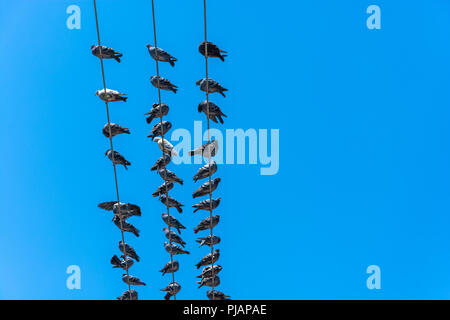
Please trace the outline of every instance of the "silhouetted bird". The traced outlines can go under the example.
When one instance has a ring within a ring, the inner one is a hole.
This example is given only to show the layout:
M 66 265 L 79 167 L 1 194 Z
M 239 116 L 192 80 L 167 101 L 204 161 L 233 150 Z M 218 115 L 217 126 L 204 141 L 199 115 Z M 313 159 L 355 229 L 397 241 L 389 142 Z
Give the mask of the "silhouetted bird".
M 225 294 L 222 292 L 214 290 L 208 290 L 207 292 L 207 296 L 209 300 L 229 300 L 230 296 Z
M 139 206 L 129 203 L 120 203 L 120 205 L 115 201 L 107 201 L 109 202 L 104 202 L 99 204 L 98 207 L 108 211 L 113 211 L 114 215 L 116 215 L 120 218 L 125 219 L 132 216 L 141 216 L 141 211 Z
M 167 104 L 163 103 L 159 104 L 160 103 L 153 103 L 152 108 L 149 112 L 145 113 L 145 115 L 149 115 L 150 116 L 146 118 L 146 120 L 148 124 L 152 122 L 152 120 L 158 117 L 162 117 L 168 114 L 169 110 L 169 108 Z
M 125 134 L 130 134 L 130 133 L 129 129 L 122 126 L 114 123 L 110 123 L 110 125 L 106 124 L 105 125 L 103 128 L 102 132 L 105 137 L 109 138 L 110 136 L 110 129 L 108 128 L 111 128 L 111 137 L 113 137 L 120 134 L 127 133 Z
M 155 76 L 151 76 L 150 81 L 153 86 L 162 90 L 172 91 L 172 92 L 176 93 L 178 89 L 178 87 L 170 82 L 169 80 L 162 77 Z
M 121 296 L 117 297 L 118 300 L 138 300 L 138 294 L 136 290 L 132 289 L 124 292 Z
M 186 244 L 186 242 L 178 235 L 173 231 L 168 229 L 167 227 L 166 227 L 162 229 L 167 239 L 173 243 L 177 243 L 181 245 L 184 248 Z
M 199 288 L 203 286 L 215 287 L 219 285 L 220 285 L 220 278 L 217 276 L 212 276 L 214 277 L 207 278 L 203 278 L 199 281 L 196 282 L 199 284 Z
M 174 260 L 172 261 L 174 262 L 169 262 L 164 265 L 164 267 L 158 272 L 162 272 L 162 275 L 164 275 L 167 273 L 173 273 L 179 270 L 179 265 L 178 261 Z
M 164 135 L 165 134 L 172 128 L 172 124 L 168 121 L 162 121 L 162 125 L 161 122 L 159 122 L 153 127 L 150 133 L 147 137 L 150 137 L 152 140 L 153 141 L 155 137 Z
M 105 153 L 105 156 L 109 156 L 107 157 L 115 164 L 123 165 L 126 170 L 128 170 L 127 166 L 128 166 L 132 164 L 127 160 L 118 152 L 114 150 L 114 152 L 113 154 L 109 148 Z M 114 157 L 113 155 L 114 153 Z
M 170 254 L 174 255 L 185 254 L 190 254 L 190 252 L 185 250 L 179 246 L 172 243 L 173 244 L 167 243 L 169 242 L 164 242 L 164 247 L 166 251 Z
M 215 265 L 211 266 L 207 266 L 204 268 L 203 269 L 201 275 L 197 276 L 197 278 L 208 278 L 218 274 L 222 269 L 223 268 L 219 265 Z
M 218 46 L 212 43 L 207 41 L 206 44 L 207 57 L 217 57 L 224 61 L 224 57 L 227 57 L 227 55 L 222 53 L 227 53 L 226 51 L 222 50 L 219 49 Z M 199 51 L 204 57 L 205 55 L 205 42 L 202 42 L 199 46 Z
M 123 274 L 122 277 L 123 282 L 130 285 L 142 285 L 146 286 L 147 285 L 143 282 L 137 277 L 125 274 Z
M 220 237 L 219 237 L 215 235 L 210 235 L 196 239 L 195 241 L 201 244 L 198 246 L 200 247 L 204 245 L 210 246 L 212 242 L 212 245 L 215 245 L 220 243 L 221 241 Z M 212 241 L 211 240 L 212 237 Z
M 140 230 L 135 227 L 131 224 L 125 221 L 125 219 L 122 219 L 122 222 L 121 219 L 117 216 L 115 215 L 113 219 L 114 224 L 121 230 L 125 232 L 128 232 L 132 233 L 137 237 L 139 237 Z
M 197 269 L 198 269 L 202 266 L 207 266 L 205 265 L 213 264 L 219 259 L 220 255 L 220 250 L 218 249 L 216 249 L 211 256 L 211 253 L 210 253 L 206 255 L 201 259 L 199 263 L 196 264 Z
M 214 174 L 217 170 L 217 165 L 215 161 L 213 160 L 209 165 L 209 163 L 201 167 L 198 171 L 194 176 L 193 178 L 196 183 L 198 181 L 196 180 L 202 179 Z
M 176 182 L 182 185 L 183 185 L 183 180 L 181 179 L 174 173 L 164 167 L 158 170 L 158 173 L 161 177 L 164 180 L 168 182 Z
M 138 262 L 140 261 L 140 257 L 139 257 L 134 249 L 129 245 L 125 243 L 125 244 L 121 241 L 119 241 L 119 250 L 125 255 L 130 257 L 134 259 Z
M 205 195 L 216 190 L 221 180 L 219 177 L 216 178 L 210 181 L 207 181 L 200 186 L 193 194 L 193 198 L 200 197 Z
M 166 213 L 162 213 L 162 219 L 168 226 L 173 227 L 181 234 L 180 228 L 181 229 L 186 229 L 186 227 L 184 226 L 174 217 L 173 216 Z
M 124 55 L 119 52 L 118 52 L 111 48 L 104 46 L 92 45 L 91 47 L 91 51 L 93 55 L 99 58 L 106 59 L 114 59 L 118 62 L 120 63 L 120 58 Z M 101 55 L 100 53 L 101 50 Z
M 199 224 L 194 228 L 194 232 L 197 233 L 200 231 L 206 230 L 212 228 L 213 228 L 219 223 L 220 217 L 219 215 L 213 215 L 215 216 L 204 218 L 206 219 L 201 220 Z
M 205 92 L 212 93 L 218 92 L 219 93 L 224 97 L 226 97 L 224 93 L 225 92 L 229 90 L 223 87 L 219 84 L 219 83 L 212 79 L 208 79 L 204 78 L 197 81 L 196 80 L 196 85 L 199 85 L 201 90 Z
M 178 60 L 177 59 L 164 50 L 160 48 L 154 47 L 149 44 L 146 45 L 151 56 L 154 60 L 164 62 L 168 62 L 170 63 L 173 68 L 175 64 L 174 62 Z
M 216 123 L 218 123 L 217 119 L 219 119 L 220 123 L 223 124 L 224 122 L 222 118 L 223 115 L 223 117 L 227 117 L 216 104 L 210 101 L 208 102 L 205 100 L 198 105 L 198 113 L 203 112 L 208 118 L 208 110 L 209 112 L 209 119 Z M 207 105 L 208 106 L 210 107 L 208 109 Z
M 111 259 L 111 264 L 113 264 L 113 268 L 121 268 L 125 270 L 129 269 L 134 263 L 134 260 L 130 257 L 127 256 L 125 259 L 121 260 L 116 256 L 118 255 L 114 255 Z
M 173 296 L 177 294 L 181 289 L 181 285 L 176 282 L 172 282 L 166 287 L 162 289 L 159 290 L 162 291 L 166 291 L 165 300 L 169 300 L 171 296 Z
M 158 159 L 152 167 L 151 166 L 151 171 L 159 170 L 159 169 L 163 168 L 168 165 L 171 161 L 171 157 L 169 155 L 165 154 L 159 158 Z
M 219 203 L 220 205 L 221 198 L 216 198 L 218 199 L 212 199 L 212 201 L 209 199 L 204 200 L 192 206 L 194 209 L 195 207 L 194 213 L 198 211 L 199 210 L 205 210 L 209 211 L 210 209 L 213 210 L 218 207 Z
M 157 197 L 163 194 L 164 194 L 173 188 L 174 184 L 172 182 L 168 182 L 166 181 L 161 185 L 160 185 L 152 195 L 155 197 Z

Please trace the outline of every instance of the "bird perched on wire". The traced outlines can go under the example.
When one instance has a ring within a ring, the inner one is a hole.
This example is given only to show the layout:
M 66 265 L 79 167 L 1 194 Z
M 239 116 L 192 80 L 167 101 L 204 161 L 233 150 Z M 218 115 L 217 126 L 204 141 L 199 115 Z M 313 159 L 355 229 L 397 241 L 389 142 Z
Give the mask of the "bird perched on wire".
M 215 235 L 207 235 L 209 236 L 202 237 L 195 240 L 197 243 L 200 243 L 199 247 L 203 246 L 204 245 L 211 246 L 211 244 L 214 245 L 219 244 L 221 241 L 220 237 L 219 237 Z
M 209 230 L 207 229 L 213 228 L 219 223 L 220 217 L 219 215 L 213 215 L 215 216 L 204 218 L 206 219 L 201 220 L 199 224 L 194 228 L 194 232 L 197 233 L 200 231 L 205 230 Z
M 121 230 L 125 232 L 129 232 L 134 234 L 137 237 L 139 237 L 140 230 L 135 227 L 131 224 L 127 222 L 123 219 L 121 220 L 116 214 L 113 218 L 113 221 L 116 226 Z
M 205 195 L 216 190 L 221 180 L 222 179 L 218 177 L 210 181 L 207 181 L 200 186 L 193 194 L 193 198 L 200 197 Z
M 164 247 L 166 251 L 170 254 L 176 255 L 183 254 L 190 254 L 190 252 L 185 250 L 181 247 L 175 244 L 171 244 L 167 242 L 164 242 Z
M 164 267 L 158 272 L 162 272 L 163 277 L 166 273 L 173 273 L 179 270 L 179 262 L 175 260 L 174 260 L 165 264 Z
M 172 92 L 176 93 L 178 89 L 178 87 L 170 82 L 169 80 L 162 77 L 156 76 L 151 76 L 150 81 L 153 86 L 162 90 L 172 91 Z
M 113 211 L 114 215 L 118 216 L 120 218 L 125 219 L 132 216 L 141 216 L 141 211 L 139 206 L 129 203 L 120 203 L 120 204 L 116 201 L 107 201 L 109 202 L 104 202 L 99 204 L 98 207 L 108 211 Z
M 97 90 L 95 94 L 99 96 L 100 99 L 106 102 L 124 101 L 125 102 L 127 101 L 128 97 L 124 97 L 125 93 L 121 93 L 118 91 L 110 89 L 106 89 L 106 93 L 104 88 L 100 90 Z
M 214 138 L 211 142 L 207 142 L 195 149 L 191 151 L 189 151 L 189 156 L 200 155 L 201 155 L 206 158 L 210 158 L 215 156 L 219 148 L 217 139 L 216 141 Z
M 162 219 L 168 226 L 173 227 L 177 230 L 180 235 L 181 233 L 180 229 L 186 229 L 186 227 L 181 224 L 176 218 L 166 213 L 162 213 Z
M 218 274 L 222 269 L 223 268 L 219 265 L 214 265 L 212 266 L 210 265 L 203 268 L 201 275 L 197 276 L 197 278 L 207 278 L 212 277 Z
M 222 198 L 218 198 L 216 199 L 212 199 L 212 201 L 209 199 L 204 200 L 192 206 L 194 209 L 195 207 L 194 213 L 198 211 L 199 210 L 207 210 L 207 211 L 216 209 L 220 203 L 221 199 Z
M 230 296 L 225 294 L 222 292 L 215 290 L 208 290 L 207 292 L 207 296 L 209 300 L 229 300 Z
M 165 154 L 162 154 L 164 155 L 160 157 L 151 168 L 151 172 L 152 171 L 158 170 L 165 167 L 171 162 L 171 158 L 169 155 Z
M 152 105 L 152 109 L 148 112 L 143 115 L 148 115 L 150 116 L 146 118 L 147 123 L 150 124 L 153 120 L 154 119 L 158 117 L 162 117 L 167 115 L 169 111 L 169 107 L 167 104 L 163 103 L 159 104 L 160 103 L 155 103 Z
M 114 123 L 110 123 L 109 125 L 107 124 L 104 125 L 102 132 L 105 137 L 108 138 L 110 137 L 110 130 L 111 132 L 111 137 L 113 137 L 120 134 L 130 134 L 130 133 L 129 129 L 122 126 Z
M 223 115 L 223 117 L 227 117 L 216 104 L 210 101 L 205 100 L 198 105 L 198 113 L 203 112 L 207 117 L 209 113 L 209 119 L 216 123 L 218 123 L 217 119 L 219 119 L 220 123 L 223 124 L 224 122 L 222 118 Z
M 213 93 L 217 92 L 221 94 L 224 97 L 226 97 L 224 93 L 225 92 L 229 90 L 223 87 L 216 81 L 212 79 L 208 79 L 204 78 L 197 81 L 196 80 L 196 85 L 199 85 L 201 90 L 205 92 L 208 90 L 208 93 Z
M 160 185 L 152 195 L 155 197 L 157 197 L 163 194 L 164 194 L 172 189 L 174 185 L 172 182 L 168 182 L 166 181 L 161 185 Z
M 196 180 L 202 179 L 214 174 L 217 170 L 217 165 L 215 161 L 213 160 L 209 165 L 209 163 L 199 168 L 198 172 L 194 175 L 193 179 L 196 183 L 198 181 Z
M 136 290 L 132 289 L 124 292 L 121 296 L 117 297 L 118 300 L 138 300 L 138 294 Z
M 167 194 L 163 194 L 159 196 L 159 200 L 165 205 L 168 207 L 175 207 L 179 213 L 182 213 L 183 209 L 180 207 L 185 206 L 170 196 L 166 195 Z
M 175 65 L 174 61 L 177 61 L 177 59 L 164 50 L 163 49 L 152 46 L 149 44 L 146 45 L 151 56 L 154 60 L 164 62 L 168 62 L 173 68 Z
M 127 166 L 131 165 L 131 163 L 122 156 L 119 152 L 115 151 L 114 150 L 114 154 L 109 148 L 105 153 L 105 157 L 106 156 L 115 164 L 123 165 L 126 170 L 128 170 Z
M 125 274 L 123 274 L 122 277 L 123 282 L 130 285 L 142 285 L 146 286 L 147 285 L 143 282 L 137 277 Z
M 197 269 L 198 269 L 202 266 L 207 266 L 205 265 L 213 264 L 219 259 L 220 255 L 220 251 L 221 250 L 217 249 L 212 253 L 214 254 L 209 253 L 202 258 L 199 263 L 196 264 Z
M 181 245 L 184 248 L 186 244 L 186 242 L 178 235 L 173 231 L 168 229 L 167 227 L 166 227 L 162 229 L 167 239 L 173 243 L 177 243 Z
M 157 137 L 153 139 L 155 140 L 154 141 L 159 144 L 158 145 L 161 151 L 171 156 L 178 156 L 178 154 L 176 150 L 174 150 L 174 148 L 172 144 L 165 139 L 159 138 L 161 137 Z
M 215 287 L 220 285 L 220 278 L 217 276 L 212 276 L 214 277 L 207 278 L 203 278 L 199 281 L 196 282 L 199 284 L 199 288 L 203 286 Z
M 182 185 L 183 185 L 183 180 L 181 179 L 174 173 L 164 167 L 158 170 L 158 173 L 163 180 L 167 182 L 176 182 Z
M 206 46 L 207 56 L 210 57 L 215 57 L 220 58 L 223 62 L 224 60 L 225 62 L 224 57 L 227 57 L 227 55 L 222 53 L 227 53 L 226 51 L 222 50 L 219 49 L 217 45 L 208 41 L 206 42 Z M 199 46 L 199 51 L 204 57 L 205 55 L 205 42 L 202 42 Z
M 166 291 L 165 300 L 169 300 L 171 296 L 173 296 L 177 294 L 181 289 L 181 285 L 180 284 L 176 282 L 172 282 L 166 287 L 162 289 L 159 290 L 162 291 Z
M 91 51 L 93 55 L 99 58 L 106 59 L 114 59 L 118 62 L 121 63 L 120 58 L 124 55 L 119 52 L 109 47 L 104 46 L 92 45 L 91 47 Z M 100 53 L 101 50 L 101 55 Z
M 134 263 L 134 260 L 130 257 L 126 257 L 122 260 L 121 261 L 117 255 L 114 255 L 111 259 L 111 261 L 110 261 L 113 266 L 113 268 L 121 268 L 125 270 L 129 269 Z
M 172 128 L 172 124 L 168 121 L 161 121 L 163 122 L 158 122 L 152 129 L 150 133 L 147 137 L 150 137 L 152 140 L 153 141 L 155 137 L 164 135 L 165 134 Z
M 126 243 L 124 243 L 121 241 L 119 241 L 119 250 L 125 255 L 130 257 L 134 259 L 138 262 L 140 261 L 140 257 L 138 256 L 136 252 L 131 246 Z

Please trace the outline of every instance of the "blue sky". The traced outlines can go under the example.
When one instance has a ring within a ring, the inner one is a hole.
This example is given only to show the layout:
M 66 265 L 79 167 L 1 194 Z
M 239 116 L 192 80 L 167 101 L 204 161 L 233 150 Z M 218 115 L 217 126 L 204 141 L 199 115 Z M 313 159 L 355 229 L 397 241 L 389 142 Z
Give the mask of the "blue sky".
M 280 129 L 280 168 L 277 175 L 261 176 L 258 165 L 221 165 L 218 172 L 223 181 L 214 195 L 224 198 L 217 212 L 223 218 L 214 233 L 221 236 L 221 290 L 238 299 L 450 299 L 449 256 L 449 145 L 450 3 L 446 1 L 280 1 L 272 3 L 208 0 L 209 38 L 229 52 L 226 64 L 214 59 L 210 66 L 210 75 L 230 90 L 226 98 L 214 95 L 214 100 L 228 116 L 220 130 L 240 128 Z M 96 41 L 92 1 L 2 1 L 0 13 L 0 39 L 1 141 L 0 190 L 3 224 L 0 240 L 4 263 L 0 263 L 0 299 L 113 299 L 125 290 L 120 271 L 112 269 L 108 261 L 117 250 L 120 233 L 107 213 L 95 207 L 99 202 L 115 199 L 112 165 L 103 155 L 109 144 L 100 132 L 106 120 L 104 105 L 93 93 L 102 87 L 99 62 L 88 50 Z M 107 86 L 128 93 L 129 102 L 111 104 L 111 120 L 131 128 L 132 135 L 115 137 L 115 148 L 133 162 L 128 171 L 118 168 L 121 200 L 138 204 L 144 215 L 129 220 L 141 230 L 141 237 L 125 236 L 143 258 L 129 270 L 149 284 L 138 289 L 141 299 L 162 299 L 161 289 L 171 280 L 157 272 L 169 258 L 163 247 L 162 205 L 150 195 L 162 180 L 148 169 L 160 155 L 159 149 L 146 137 L 151 128 L 143 115 L 158 97 L 148 78 L 157 72 L 144 44 L 152 43 L 151 1 L 98 0 L 102 42 L 124 53 L 123 62 L 105 61 Z M 179 86 L 177 95 L 163 92 L 163 100 L 170 105 L 169 119 L 175 128 L 193 129 L 193 120 L 205 120 L 196 107 L 205 98 L 194 82 L 204 76 L 204 60 L 196 50 L 203 37 L 202 1 L 156 2 L 159 45 L 179 59 L 175 68 L 162 64 L 160 73 Z M 185 180 L 184 187 L 175 186 L 171 194 L 187 207 L 179 218 L 187 228 L 182 234 L 192 255 L 180 257 L 181 269 L 175 276 L 183 288 L 178 299 L 204 299 L 206 289 L 197 289 L 195 264 L 208 250 L 195 246 L 193 228 L 207 213 L 193 213 L 191 193 L 198 187 L 191 179 L 200 165 L 173 165 L 169 167 Z M 366 29 L 366 8 L 375 3 L 382 9 L 382 30 Z M 71 264 L 81 267 L 81 290 L 67 290 L 65 269 Z M 365 269 L 371 264 L 381 267 L 381 290 L 367 290 Z M 81 6 L 81 30 L 66 29 L 66 7 L 72 4 Z

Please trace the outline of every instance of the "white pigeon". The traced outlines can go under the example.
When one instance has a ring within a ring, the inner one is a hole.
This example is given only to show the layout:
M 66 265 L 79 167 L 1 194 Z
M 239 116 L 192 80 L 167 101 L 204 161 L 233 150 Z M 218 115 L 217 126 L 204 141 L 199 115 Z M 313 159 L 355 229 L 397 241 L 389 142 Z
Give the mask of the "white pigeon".
M 178 154 L 174 148 L 172 144 L 165 139 L 159 138 L 161 137 L 156 137 L 154 140 L 158 145 L 161 151 L 170 155 L 171 156 L 178 156 Z
M 127 95 L 125 93 L 121 93 L 118 91 L 110 89 L 106 89 L 106 93 L 105 94 L 105 89 L 100 89 L 102 90 L 97 90 L 95 94 L 102 100 L 108 102 L 118 101 L 122 101 L 126 102 L 126 101 L 128 97 L 123 97 L 123 95 Z

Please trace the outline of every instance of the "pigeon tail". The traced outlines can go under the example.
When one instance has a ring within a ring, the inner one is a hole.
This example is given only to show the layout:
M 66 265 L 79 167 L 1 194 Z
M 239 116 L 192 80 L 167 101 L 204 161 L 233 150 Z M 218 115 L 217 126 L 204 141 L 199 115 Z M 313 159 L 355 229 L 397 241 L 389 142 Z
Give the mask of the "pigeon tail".
M 119 258 L 118 259 L 117 255 L 114 255 L 111 259 L 111 264 L 115 265 L 112 267 L 115 268 L 119 268 L 120 266 L 120 262 L 121 262 Z
M 166 293 L 166 295 L 164 297 L 165 300 L 170 300 L 171 294 L 170 293 Z
M 223 91 L 218 92 L 224 97 L 226 97 L 226 96 L 223 92 Z M 226 91 L 225 89 L 224 91 Z
M 179 213 L 182 213 L 182 208 L 179 206 L 176 207 L 176 208 Z
M 175 60 L 171 60 L 173 59 L 169 60 L 170 65 L 173 67 L 175 66 L 175 65 L 174 61 L 177 61 Z
M 178 89 L 177 88 L 173 88 L 173 86 L 170 90 L 176 94 Z
M 119 97 L 119 100 L 126 102 L 128 98 L 129 97 Z
M 122 55 L 118 56 L 114 56 L 114 59 L 118 62 L 120 63 L 121 61 L 119 57 Z
M 135 228 L 132 232 L 136 237 L 139 237 L 139 234 L 140 230 Z

